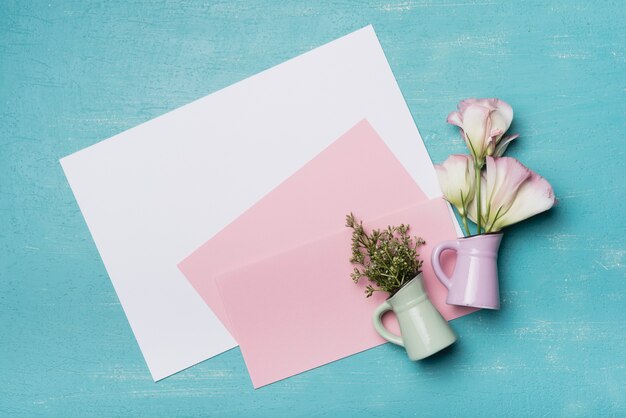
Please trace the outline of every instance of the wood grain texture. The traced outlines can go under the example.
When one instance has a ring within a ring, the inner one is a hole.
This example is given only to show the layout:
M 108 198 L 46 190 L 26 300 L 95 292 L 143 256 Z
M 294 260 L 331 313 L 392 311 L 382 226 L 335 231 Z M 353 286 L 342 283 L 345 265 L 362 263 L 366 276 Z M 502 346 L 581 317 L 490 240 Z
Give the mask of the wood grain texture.
M 0 2 L 0 325 L 0 415 L 192 416 L 196 415 L 261 416 L 434 416 L 457 415 L 517 416 L 626 416 L 625 220 L 626 8 L 623 1 L 588 1 L 392 0 L 365 2 L 217 1 L 195 2 L 159 1 L 6 1 Z M 443 122 L 458 100 L 470 96 L 498 96 L 512 103 L 517 115 L 512 129 L 523 134 L 508 152 L 552 181 L 561 204 L 550 212 L 508 230 L 501 249 L 502 311 L 477 313 L 452 322 L 461 339 L 454 348 L 435 358 L 413 364 L 397 346 L 385 345 L 253 392 L 238 348 L 155 384 L 149 374 L 94 245 L 58 163 L 57 159 L 372 22 L 433 159 L 440 162 L 450 153 L 465 151 L 455 129 Z

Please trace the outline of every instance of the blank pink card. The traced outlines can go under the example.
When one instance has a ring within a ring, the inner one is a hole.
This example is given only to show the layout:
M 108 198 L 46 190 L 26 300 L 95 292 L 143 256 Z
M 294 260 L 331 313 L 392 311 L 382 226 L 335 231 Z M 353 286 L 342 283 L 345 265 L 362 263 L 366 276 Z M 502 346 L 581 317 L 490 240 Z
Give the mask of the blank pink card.
M 352 128 L 206 243 L 179 264 L 180 270 L 232 334 L 222 303 L 217 293 L 215 279 L 222 273 L 289 249 L 341 229 L 344 225 L 346 213 L 352 211 L 366 218 L 374 218 L 417 202 L 427 201 L 427 197 L 369 123 L 365 119 Z M 281 289 L 269 286 L 264 289 L 264 294 L 271 293 L 280 294 Z M 421 162 L 430 165 L 430 160 Z M 447 225 L 451 225 L 449 214 Z
M 373 310 L 388 296 L 380 292 L 369 298 L 365 297 L 364 290 L 366 283 L 354 284 L 350 277 L 353 266 L 348 262 L 351 251 L 351 231 L 345 228 L 333 234 L 223 275 L 217 281 L 219 292 L 229 317 L 231 329 L 240 347 L 255 388 L 277 381 L 376 346 L 385 342 L 374 330 L 371 320 Z M 372 227 L 383 228 L 388 225 L 411 224 L 410 234 L 423 237 L 427 243 L 420 251 L 423 267 L 425 287 L 433 303 L 446 319 L 450 320 L 476 310 L 452 306 L 445 303 L 446 290 L 437 280 L 431 268 L 430 257 L 432 248 L 441 241 L 456 238 L 455 228 L 450 219 L 446 203 L 441 198 L 407 208 L 365 224 L 368 230 Z

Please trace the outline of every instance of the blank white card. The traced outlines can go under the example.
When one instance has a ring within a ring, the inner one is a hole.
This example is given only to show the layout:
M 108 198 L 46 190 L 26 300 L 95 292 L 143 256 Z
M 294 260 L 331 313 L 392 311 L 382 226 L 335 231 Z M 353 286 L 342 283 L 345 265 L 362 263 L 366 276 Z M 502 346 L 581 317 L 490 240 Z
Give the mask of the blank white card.
M 429 197 L 441 196 L 435 171 L 372 27 L 368 26 L 300 56 L 62 159 L 61 164 L 111 279 L 154 380 L 158 380 L 234 347 L 236 342 L 179 271 L 176 264 L 210 238 L 359 121 L 366 118 Z

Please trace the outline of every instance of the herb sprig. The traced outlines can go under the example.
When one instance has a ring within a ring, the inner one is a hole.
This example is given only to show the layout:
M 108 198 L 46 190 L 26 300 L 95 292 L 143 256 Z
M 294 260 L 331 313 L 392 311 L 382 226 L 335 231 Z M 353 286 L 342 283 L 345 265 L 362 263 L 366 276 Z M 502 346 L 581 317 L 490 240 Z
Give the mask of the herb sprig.
M 346 227 L 352 228 L 352 255 L 349 261 L 356 266 L 351 274 L 352 280 L 357 284 L 361 278 L 366 278 L 372 283 L 367 285 L 365 292 L 367 297 L 371 297 L 375 291 L 382 291 L 393 295 L 405 284 L 419 274 L 423 263 L 419 258 L 418 248 L 426 243 L 422 238 L 412 237 L 408 234 L 410 225 L 388 226 L 385 230 L 374 229 L 368 234 L 365 230 L 361 221 L 357 221 L 351 212 L 346 218 Z

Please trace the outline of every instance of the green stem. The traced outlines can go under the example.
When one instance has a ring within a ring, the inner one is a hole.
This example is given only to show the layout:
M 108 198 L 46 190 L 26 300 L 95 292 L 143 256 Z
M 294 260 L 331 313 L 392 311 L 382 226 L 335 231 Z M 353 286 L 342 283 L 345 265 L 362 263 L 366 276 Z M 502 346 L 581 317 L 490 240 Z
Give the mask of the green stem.
M 467 216 L 463 215 L 462 218 L 463 225 L 466 233 L 466 236 L 470 236 L 471 234 L 468 224 L 467 220 Z
M 499 219 L 500 215 L 500 212 L 502 208 L 501 206 L 496 213 L 496 214 L 492 223 L 491 226 L 485 225 L 485 230 L 487 233 L 491 232 L 494 226 L 495 226 L 495 222 Z
M 475 161 L 476 189 L 476 195 L 475 200 L 476 198 L 477 216 L 477 234 L 481 234 L 482 222 L 482 215 L 481 192 L 481 173 L 482 165 Z
M 467 222 L 467 206 L 468 206 L 465 202 L 465 198 L 464 198 L 462 190 L 460 192 L 461 197 L 462 211 L 457 209 L 459 212 L 461 216 L 464 227 L 465 228 L 466 236 L 470 236 L 471 235 Z

